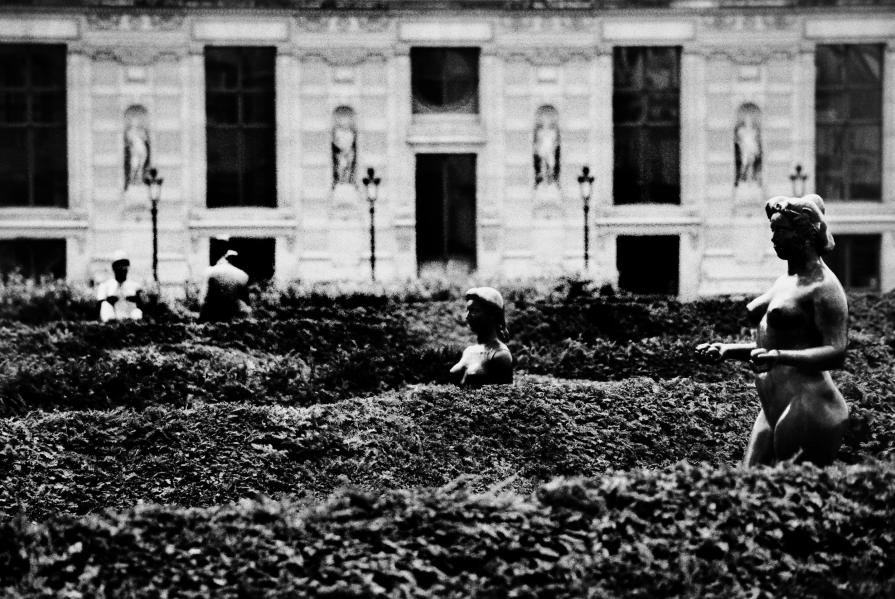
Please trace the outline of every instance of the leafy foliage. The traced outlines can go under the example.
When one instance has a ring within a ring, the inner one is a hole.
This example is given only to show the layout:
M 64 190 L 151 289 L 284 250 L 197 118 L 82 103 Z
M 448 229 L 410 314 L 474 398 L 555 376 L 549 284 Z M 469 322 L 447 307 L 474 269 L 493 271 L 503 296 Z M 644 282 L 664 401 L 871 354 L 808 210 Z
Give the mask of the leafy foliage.
M 632 597 L 827 596 L 887 597 L 895 590 L 890 574 L 895 567 L 895 541 L 890 524 L 895 514 L 895 470 L 890 462 L 822 471 L 809 466 L 745 471 L 681 464 L 662 472 L 640 471 L 592 479 L 558 479 L 540 488 L 535 496 L 471 492 L 460 483 L 436 490 L 394 491 L 379 495 L 344 490 L 322 505 L 256 500 L 198 511 L 143 505 L 126 512 L 76 520 L 58 516 L 36 527 L 19 520 L 2 526 L 0 586 L 23 596 L 156 596 L 173 587 L 184 597 L 232 597 L 298 594 L 311 597 L 484 597 L 507 596 L 542 597 L 620 596 Z

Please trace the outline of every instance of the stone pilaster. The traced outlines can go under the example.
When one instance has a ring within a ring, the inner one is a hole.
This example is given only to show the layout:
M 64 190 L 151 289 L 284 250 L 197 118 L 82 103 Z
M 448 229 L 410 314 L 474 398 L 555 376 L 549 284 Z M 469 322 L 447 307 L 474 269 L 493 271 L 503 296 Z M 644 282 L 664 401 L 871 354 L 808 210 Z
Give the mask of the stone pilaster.
M 804 171 L 809 175 L 805 187 L 805 193 L 814 193 L 816 189 L 816 152 L 815 85 L 816 79 L 815 44 L 804 43 L 799 46 L 796 58 L 795 79 L 792 87 L 796 92 L 796 103 L 794 124 L 792 132 L 793 163 L 801 163 Z
M 885 46 L 883 61 L 883 85 L 882 132 L 882 198 L 883 202 L 889 205 L 895 205 L 895 41 L 890 40 Z M 895 283 L 895 279 L 882 288 L 887 290 Z

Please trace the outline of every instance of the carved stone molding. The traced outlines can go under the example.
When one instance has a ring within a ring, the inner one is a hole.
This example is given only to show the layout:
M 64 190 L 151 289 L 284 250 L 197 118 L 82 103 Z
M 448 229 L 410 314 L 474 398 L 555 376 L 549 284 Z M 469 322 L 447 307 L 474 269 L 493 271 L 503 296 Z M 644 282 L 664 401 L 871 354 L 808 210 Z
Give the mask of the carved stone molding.
M 795 29 L 798 23 L 797 17 L 793 15 L 782 14 L 740 15 L 718 15 L 702 17 L 701 22 L 704 29 L 725 33 L 730 32 L 753 32 L 776 31 L 786 31 Z
M 766 63 L 773 59 L 784 59 L 789 60 L 795 58 L 800 52 L 800 48 L 787 46 L 751 46 L 747 47 L 728 47 L 706 48 L 700 53 L 711 59 L 728 61 L 738 65 L 758 65 Z
M 535 33 L 540 32 L 553 33 L 594 31 L 597 27 L 597 21 L 591 17 L 581 16 L 572 17 L 568 16 L 560 17 L 514 15 L 501 18 L 498 24 L 501 31 L 507 33 Z
M 297 26 L 300 31 L 314 33 L 338 33 L 361 32 L 371 33 L 388 31 L 391 26 L 391 21 L 388 17 L 380 16 L 301 16 L 296 19 Z
M 142 45 L 125 45 L 95 46 L 85 45 L 71 46 L 71 51 L 82 54 L 96 61 L 114 61 L 126 66 L 144 66 L 167 61 L 175 62 L 186 56 L 189 50 L 187 47 L 177 48 Z
M 376 59 L 385 60 L 387 57 L 388 50 L 372 48 L 342 47 L 328 47 L 324 48 L 300 49 L 295 53 L 303 59 L 311 59 L 316 58 L 325 62 L 331 66 L 355 66 L 363 63 L 369 60 Z
M 558 66 L 576 59 L 587 61 L 592 60 L 605 52 L 605 49 L 598 46 L 583 46 L 579 47 L 550 47 L 498 48 L 497 55 L 508 61 L 514 60 L 527 62 L 534 66 Z
M 88 29 L 95 31 L 174 31 L 182 28 L 185 21 L 185 15 L 181 13 L 155 14 L 108 13 L 88 13 L 86 17 Z

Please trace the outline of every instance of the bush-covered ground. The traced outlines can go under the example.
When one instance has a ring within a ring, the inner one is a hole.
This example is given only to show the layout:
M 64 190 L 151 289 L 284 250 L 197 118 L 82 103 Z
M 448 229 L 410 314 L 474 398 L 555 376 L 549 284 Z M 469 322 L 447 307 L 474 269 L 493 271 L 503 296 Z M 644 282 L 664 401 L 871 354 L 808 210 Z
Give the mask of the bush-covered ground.
M 254 319 L 221 325 L 195 322 L 195 300 L 153 303 L 145 322 L 101 325 L 91 320 L 95 304 L 86 292 L 65 286 L 0 285 L 0 594 L 30 596 L 158 596 L 166 588 L 181 594 L 252 597 L 265 595 L 358 596 L 893 596 L 895 589 L 885 572 L 893 567 L 895 447 L 895 295 L 850 297 L 850 353 L 845 369 L 834 374 L 853 416 L 837 465 L 824 470 L 791 465 L 751 471 L 735 469 L 759 406 L 748 368 L 740 364 L 704 365 L 694 359 L 692 349 L 701 340 L 750 338 L 742 297 L 687 302 L 591 292 L 575 281 L 518 284 L 506 288 L 517 378 L 516 385 L 465 391 L 448 384 L 447 370 L 471 338 L 463 323 L 462 286 L 254 291 Z

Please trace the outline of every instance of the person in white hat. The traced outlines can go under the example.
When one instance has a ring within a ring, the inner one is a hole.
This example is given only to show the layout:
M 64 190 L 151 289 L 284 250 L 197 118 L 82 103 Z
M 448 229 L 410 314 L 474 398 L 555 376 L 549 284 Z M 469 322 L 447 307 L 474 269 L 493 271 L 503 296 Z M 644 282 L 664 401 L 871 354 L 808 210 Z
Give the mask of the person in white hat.
M 142 320 L 143 313 L 140 307 L 143 303 L 142 290 L 138 283 L 128 278 L 130 262 L 127 256 L 123 250 L 118 250 L 113 254 L 112 265 L 114 276 L 99 285 L 97 291 L 97 299 L 99 303 L 99 314 L 101 322 L 107 322 L 113 320 Z
M 477 337 L 477 343 L 466 348 L 459 362 L 452 367 L 450 371 L 460 385 L 477 386 L 492 384 L 508 384 L 513 382 L 513 361 L 509 350 L 504 341 L 509 338 L 505 320 L 504 302 L 500 293 L 492 287 L 476 287 L 468 290 L 464 296 L 467 301 L 466 322 Z
M 228 250 L 213 266 L 208 268 L 206 272 L 206 287 L 200 313 L 200 321 L 224 321 L 247 316 L 251 314 L 251 309 L 246 302 L 249 277 L 247 273 L 233 264 L 231 260 L 239 256 L 235 250 Z

